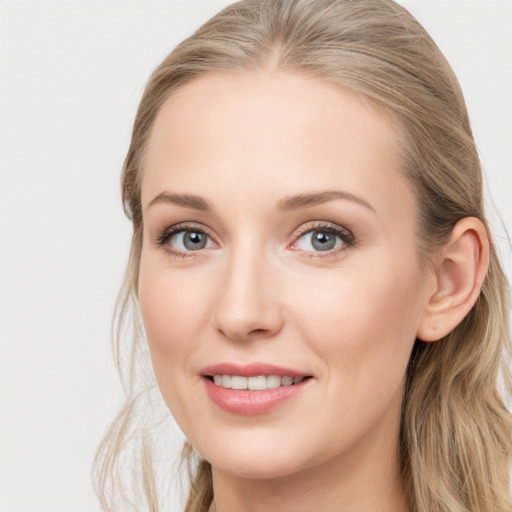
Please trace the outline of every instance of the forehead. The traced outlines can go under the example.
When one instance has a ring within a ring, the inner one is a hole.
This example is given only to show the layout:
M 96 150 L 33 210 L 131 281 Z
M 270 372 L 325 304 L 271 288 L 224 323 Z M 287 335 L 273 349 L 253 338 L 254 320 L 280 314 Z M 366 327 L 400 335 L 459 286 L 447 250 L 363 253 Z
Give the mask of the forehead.
M 400 134 L 396 123 L 378 107 L 357 95 L 338 86 L 300 75 L 260 72 L 248 74 L 233 74 L 213 73 L 202 76 L 173 93 L 162 106 L 155 122 L 146 151 L 142 183 L 143 207 L 155 196 L 167 188 L 177 188 L 179 192 L 189 192 L 193 189 L 217 193 L 224 183 L 238 190 L 240 195 L 254 198 L 260 190 L 264 196 L 326 189 L 341 186 L 349 192 L 370 194 L 377 203 L 386 195 L 404 192 L 408 187 L 400 172 Z

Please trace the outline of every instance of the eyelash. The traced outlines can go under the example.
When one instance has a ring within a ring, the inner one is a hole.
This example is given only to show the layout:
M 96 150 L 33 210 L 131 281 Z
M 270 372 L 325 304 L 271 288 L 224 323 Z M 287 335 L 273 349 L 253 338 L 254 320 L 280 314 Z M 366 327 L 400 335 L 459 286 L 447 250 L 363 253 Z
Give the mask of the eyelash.
M 298 249 L 294 249 L 309 257 L 314 258 L 331 257 L 345 251 L 350 248 L 355 246 L 356 240 L 352 232 L 346 228 L 327 222 L 318 222 L 311 224 L 307 224 L 298 229 L 293 235 L 295 239 L 294 245 L 302 237 L 308 233 L 315 232 L 319 232 L 331 234 L 339 237 L 342 243 L 342 247 L 325 251 L 309 251 Z
M 298 249 L 293 249 L 302 253 L 308 257 L 316 258 L 329 257 L 344 251 L 356 245 L 356 240 L 352 232 L 347 229 L 332 223 L 318 221 L 315 223 L 303 226 L 293 233 L 294 244 L 303 236 L 308 233 L 317 231 L 324 233 L 332 234 L 339 237 L 343 243 L 342 247 L 325 251 L 309 251 Z M 175 235 L 179 233 L 188 231 L 201 233 L 212 239 L 206 230 L 195 225 L 187 223 L 182 223 L 174 225 L 163 230 L 155 239 L 154 244 L 158 247 L 162 247 L 173 256 L 182 258 L 193 257 L 195 252 L 200 252 L 200 250 L 183 252 L 172 248 L 170 245 L 165 246 L 169 240 Z
M 177 233 L 190 231 L 195 232 L 202 233 L 211 238 L 205 230 L 192 224 L 184 223 L 174 225 L 163 230 L 155 239 L 155 246 L 165 248 L 165 250 L 173 256 L 185 258 L 193 256 L 193 253 L 199 251 L 188 251 L 187 253 L 174 249 L 169 245 L 166 246 L 167 242 Z

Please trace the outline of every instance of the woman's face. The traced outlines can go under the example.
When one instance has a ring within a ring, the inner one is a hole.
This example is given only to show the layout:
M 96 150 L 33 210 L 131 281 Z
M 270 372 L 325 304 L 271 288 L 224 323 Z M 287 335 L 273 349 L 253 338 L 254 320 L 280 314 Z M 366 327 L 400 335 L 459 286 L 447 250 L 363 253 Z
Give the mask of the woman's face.
M 240 75 L 212 74 L 201 77 L 170 96 L 159 112 L 147 149 L 142 185 L 144 232 L 139 281 L 140 304 L 157 382 L 170 411 L 196 450 L 219 470 L 246 477 L 278 477 L 327 463 L 370 464 L 396 450 L 406 367 L 429 292 L 421 271 L 414 238 L 416 198 L 400 171 L 399 136 L 389 119 L 357 96 L 338 87 L 295 75 L 262 73 Z

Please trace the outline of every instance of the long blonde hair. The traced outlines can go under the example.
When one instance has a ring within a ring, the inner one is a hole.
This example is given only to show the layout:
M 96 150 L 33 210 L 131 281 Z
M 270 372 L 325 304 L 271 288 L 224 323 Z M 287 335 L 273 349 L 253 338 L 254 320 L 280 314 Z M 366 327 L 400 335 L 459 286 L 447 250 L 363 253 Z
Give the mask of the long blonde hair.
M 487 226 L 484 213 L 481 170 L 463 96 L 453 71 L 429 35 L 405 9 L 390 0 L 243 0 L 224 9 L 183 42 L 161 64 L 151 76 L 139 106 L 122 175 L 122 193 L 125 210 L 133 224 L 133 237 L 126 277 L 118 300 L 114 337 L 114 352 L 127 400 L 99 448 L 96 461 L 96 484 L 103 510 L 162 510 L 160 500 L 163 493 L 154 470 L 159 421 L 147 420 L 154 383 L 138 311 L 137 284 L 143 225 L 140 198 L 143 153 L 158 110 L 171 93 L 194 79 L 212 70 L 235 72 L 267 68 L 307 74 L 352 90 L 388 111 L 403 130 L 404 175 L 413 183 L 418 199 L 417 245 L 425 260 L 446 241 L 456 222 L 465 217 L 476 216 Z M 416 342 L 409 363 L 400 434 L 401 468 L 411 512 L 503 512 L 512 510 L 509 486 L 509 469 L 512 452 L 512 420 L 503 398 L 512 392 L 509 371 L 508 285 L 491 240 L 490 268 L 477 303 L 457 328 L 437 343 Z M 196 455 L 187 442 L 183 454 L 189 469 L 189 491 L 186 512 L 206 512 L 213 495 L 210 465 Z

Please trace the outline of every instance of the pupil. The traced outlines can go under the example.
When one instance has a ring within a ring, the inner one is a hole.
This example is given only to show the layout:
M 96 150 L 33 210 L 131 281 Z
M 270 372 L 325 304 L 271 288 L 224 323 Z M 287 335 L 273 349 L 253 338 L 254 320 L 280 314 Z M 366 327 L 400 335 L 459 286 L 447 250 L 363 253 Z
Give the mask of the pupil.
M 320 232 L 315 232 L 312 238 L 312 244 L 314 248 L 320 251 L 326 251 L 334 248 L 336 240 L 334 235 L 330 233 Z
M 206 244 L 206 238 L 203 233 L 195 232 L 186 232 L 184 236 L 183 243 L 186 248 L 190 250 L 195 250 L 204 248 Z

